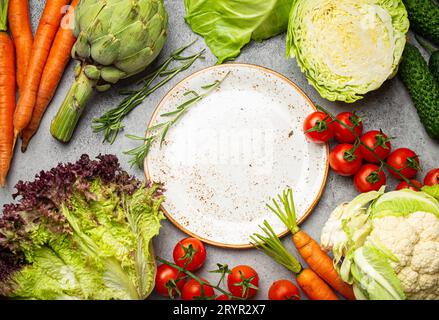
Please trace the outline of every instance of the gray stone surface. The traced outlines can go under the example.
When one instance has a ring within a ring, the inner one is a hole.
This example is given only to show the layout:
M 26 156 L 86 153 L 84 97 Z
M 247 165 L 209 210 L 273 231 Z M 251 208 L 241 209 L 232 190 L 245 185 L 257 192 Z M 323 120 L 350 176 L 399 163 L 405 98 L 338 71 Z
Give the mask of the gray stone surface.
M 330 103 L 320 98 L 317 92 L 310 86 L 294 61 L 285 59 L 285 34 L 261 43 L 253 43 L 245 47 L 237 61 L 246 63 L 259 64 L 277 71 L 289 78 L 301 87 L 315 103 L 323 105 L 335 113 L 355 110 L 365 117 L 365 130 L 381 128 L 391 136 L 397 137 L 392 144 L 396 147 L 406 146 L 420 153 L 423 170 L 417 178 L 422 179 L 426 171 L 439 165 L 439 145 L 427 136 L 405 89 L 399 78 L 386 82 L 381 89 L 370 94 L 364 99 L 352 105 L 340 103 Z M 0 206 L 12 200 L 13 187 L 18 180 L 30 180 L 39 170 L 51 168 L 59 162 L 74 161 L 84 152 L 93 156 L 103 153 L 113 153 L 118 155 L 123 166 L 129 170 L 128 159 L 122 152 L 138 145 L 121 135 L 113 145 L 102 144 L 102 135 L 93 133 L 90 125 L 93 118 L 100 116 L 103 112 L 117 103 L 120 99 L 116 88 L 129 87 L 132 81 L 126 80 L 113 90 L 95 97 L 89 105 L 71 142 L 65 145 L 54 140 L 49 133 L 49 125 L 73 79 L 72 62 L 64 76 L 54 99 L 45 116 L 39 131 L 32 141 L 26 153 L 21 153 L 19 144 L 16 148 L 6 190 L 0 191 Z M 260 291 L 257 298 L 265 300 L 270 283 L 280 278 L 293 279 L 292 274 L 255 250 L 227 250 L 209 246 L 206 265 L 200 273 L 208 279 L 216 279 L 216 276 L 206 272 L 215 268 L 216 263 L 226 263 L 232 266 L 240 264 L 248 264 L 255 267 L 260 276 Z M 337 176 L 331 172 L 323 195 L 318 205 L 302 227 L 318 240 L 323 225 L 331 211 L 341 202 L 352 199 L 356 194 L 351 179 Z M 138 135 L 142 135 L 151 114 L 155 107 L 168 90 L 180 80 L 193 72 L 216 63 L 215 57 L 207 50 L 205 61 L 197 61 L 190 70 L 182 74 L 150 97 L 126 119 L 126 132 Z M 167 43 L 159 59 L 167 57 L 170 52 L 196 38 L 183 19 L 185 13 L 183 0 L 165 0 L 170 17 L 169 36 Z M 171 259 L 173 247 L 177 241 L 186 236 L 169 222 L 165 222 L 159 237 L 155 241 L 156 254 Z M 40 0 L 30 0 L 34 27 L 35 28 L 45 2 Z M 206 46 L 201 38 L 191 49 L 195 51 Z M 132 168 L 131 172 L 142 180 L 143 172 Z M 396 181 L 389 177 L 389 189 L 395 188 Z M 288 236 L 283 242 L 292 250 L 292 244 Z

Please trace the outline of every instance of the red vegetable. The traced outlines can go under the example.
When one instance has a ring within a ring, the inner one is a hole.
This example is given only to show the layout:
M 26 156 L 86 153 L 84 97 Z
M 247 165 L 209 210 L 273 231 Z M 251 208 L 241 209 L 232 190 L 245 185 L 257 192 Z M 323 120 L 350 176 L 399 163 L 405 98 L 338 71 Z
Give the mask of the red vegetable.
M 182 273 L 179 274 L 178 270 L 172 267 L 165 264 L 161 264 L 157 269 L 155 289 L 157 293 L 163 296 L 168 297 L 173 297 L 177 294 L 176 290 L 167 287 L 168 282 L 172 281 L 176 284 L 178 289 L 181 291 L 185 283 L 184 278 L 183 280 L 184 274 Z M 169 295 L 170 291 L 172 296 Z
M 182 290 L 182 299 L 185 300 L 194 300 L 197 298 L 209 297 L 213 297 L 214 295 L 214 289 L 210 286 L 206 285 L 202 285 L 197 281 L 193 279 L 189 279 L 191 280 L 187 281 Z M 204 278 L 202 280 L 207 282 Z
M 229 275 L 227 281 L 229 290 L 235 297 L 250 298 L 256 295 L 258 287 L 259 281 L 259 277 L 256 271 L 252 268 L 248 266 L 244 265 L 234 267 Z
M 424 179 L 424 185 L 432 186 L 438 184 L 439 184 L 439 168 L 435 168 L 428 172 L 425 178 Z
M 420 191 L 420 189 L 424 186 L 419 181 L 415 180 L 410 180 L 410 181 L 413 185 L 410 185 L 410 187 L 406 181 L 403 181 L 397 185 L 396 190 L 408 189 L 416 191 Z M 413 186 L 414 184 L 416 186 Z
M 420 168 L 419 159 L 415 152 L 407 148 L 399 148 L 390 154 L 387 160 L 387 163 L 396 169 L 403 175 L 408 179 L 412 179 L 416 175 Z M 389 169 L 389 171 L 396 179 L 403 180 L 394 170 Z
M 206 258 L 206 250 L 204 244 L 200 240 L 193 238 L 186 238 L 177 243 L 174 249 L 173 254 L 174 262 L 179 266 L 189 271 L 196 271 L 202 267 Z
M 350 112 L 344 112 L 339 114 L 336 118 L 354 130 L 358 137 L 363 133 L 363 126 L 362 119 L 356 115 Z M 343 143 L 354 143 L 356 140 L 356 136 L 347 128 L 338 122 L 334 122 L 333 126 L 334 128 L 334 132 L 335 138 L 338 142 Z
M 329 160 L 331 168 L 338 174 L 344 176 L 351 176 L 358 172 L 361 166 L 362 162 L 362 156 L 358 148 L 356 150 L 352 144 L 340 144 L 331 151 Z
M 334 131 L 333 124 L 330 123 L 332 119 L 323 112 L 314 112 L 308 116 L 305 120 L 303 129 L 307 138 L 316 143 L 325 143 L 332 139 L 334 135 Z
M 372 164 L 365 164 L 359 170 L 354 177 L 354 183 L 357 189 L 361 193 L 372 191 L 378 191 L 382 186 L 386 184 L 386 177 L 383 171 L 379 166 Z
M 219 295 L 218 298 L 217 296 L 215 300 L 230 300 L 230 298 L 225 294 L 221 294 L 223 295 Z
M 291 281 L 287 280 L 278 280 L 273 283 L 270 288 L 268 294 L 269 300 L 300 300 L 300 292 L 297 286 L 292 283 Z
M 380 131 L 374 130 L 366 133 L 361 137 L 361 141 L 365 144 L 371 149 L 375 151 L 375 153 L 381 160 L 385 160 L 388 156 L 391 151 L 391 146 L 390 139 L 383 133 Z M 380 161 L 375 157 L 371 151 L 367 150 L 367 148 L 360 144 L 360 150 L 362 154 L 365 161 L 372 163 L 380 163 Z

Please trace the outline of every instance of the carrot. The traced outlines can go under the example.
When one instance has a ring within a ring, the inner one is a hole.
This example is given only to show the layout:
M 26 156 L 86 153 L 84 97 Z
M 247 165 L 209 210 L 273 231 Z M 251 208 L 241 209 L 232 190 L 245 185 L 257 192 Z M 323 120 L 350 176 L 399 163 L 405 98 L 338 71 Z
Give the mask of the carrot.
M 57 32 L 52 46 L 45 66 L 42 75 L 32 116 L 30 123 L 22 132 L 22 152 L 25 152 L 30 140 L 37 131 L 43 116 L 48 106 L 54 95 L 64 72 L 65 68 L 69 61 L 71 56 L 71 50 L 76 40 L 70 28 L 74 13 L 74 9 L 79 1 L 80 0 L 73 0 L 67 12 L 64 17 L 62 24 Z
M 264 235 L 255 233 L 251 238 L 255 246 L 265 252 L 269 256 L 282 265 L 294 273 L 296 276 L 297 283 L 308 297 L 313 300 L 339 300 L 335 293 L 322 278 L 312 270 L 307 268 L 303 268 L 301 265 L 284 246 L 268 222 L 266 220 L 261 228 L 264 234 Z
M 309 299 L 314 300 L 339 300 L 335 293 L 333 291 L 315 272 L 310 269 L 303 269 L 296 277 L 297 282 L 301 288 L 308 297 Z
M 6 0 L 4 2 L 0 1 L 0 133 L 0 185 L 5 188 L 7 172 L 8 173 L 12 156 L 13 142 L 13 115 L 15 107 L 16 90 L 15 77 L 15 55 L 13 43 L 7 32 L 7 21 L 8 1 Z
M 21 85 L 24 78 L 28 63 L 30 59 L 33 42 L 33 36 L 30 21 L 28 0 L 9 0 L 9 8 L 8 12 L 9 28 L 15 45 L 17 65 L 17 74 L 16 76 L 19 89 L 21 88 Z
M 312 270 L 315 272 L 333 288 L 349 300 L 355 300 L 355 296 L 352 288 L 353 287 L 343 281 L 334 266 L 333 261 L 315 240 L 297 226 L 295 210 L 292 190 L 288 188 L 283 194 L 278 196 L 279 202 L 283 204 L 284 208 L 283 211 L 278 203 L 275 199 L 273 200 L 274 206 L 267 205 L 282 221 L 292 233 L 293 242 L 298 251 L 303 258 Z
M 44 67 L 46 63 L 53 40 L 58 29 L 63 15 L 62 8 L 70 2 L 67 0 L 51 0 L 47 1 L 36 33 L 32 49 L 31 55 L 22 85 L 20 95 L 14 117 L 14 143 L 21 131 L 26 128 L 31 120 L 34 106 L 36 101 L 37 93 Z

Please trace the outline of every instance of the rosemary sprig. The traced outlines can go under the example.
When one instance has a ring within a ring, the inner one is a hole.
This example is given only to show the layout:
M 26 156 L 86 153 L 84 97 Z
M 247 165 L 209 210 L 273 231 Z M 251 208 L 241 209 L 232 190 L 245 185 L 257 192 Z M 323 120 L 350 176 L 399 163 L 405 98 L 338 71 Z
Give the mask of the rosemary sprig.
M 186 70 L 192 66 L 196 60 L 204 58 L 205 49 L 193 55 L 187 56 L 182 56 L 183 52 L 192 45 L 195 41 L 178 49 L 171 54 L 169 58 L 165 61 L 153 72 L 140 80 L 137 84 L 142 84 L 141 88 L 137 90 L 124 90 L 119 93 L 126 96 L 119 104 L 118 106 L 106 112 L 100 117 L 93 120 L 93 126 L 94 132 L 104 132 L 104 137 L 103 142 L 108 142 L 113 145 L 120 131 L 124 128 L 123 121 L 126 116 L 146 99 L 150 95 L 170 81 L 180 73 Z M 173 62 L 181 62 L 177 67 L 171 67 Z
M 229 71 L 223 78 L 212 83 L 201 87 L 201 88 L 205 90 L 202 94 L 192 90 L 184 93 L 185 96 L 192 95 L 193 97 L 184 102 L 174 110 L 160 115 L 160 117 L 167 118 L 171 118 L 170 120 L 162 122 L 147 129 L 146 133 L 146 137 L 142 137 L 131 135 L 126 135 L 129 139 L 144 141 L 144 144 L 135 148 L 124 152 L 124 154 L 130 155 L 132 158 L 128 161 L 131 166 L 137 165 L 141 170 L 143 161 L 149 153 L 152 145 L 159 136 L 157 131 L 161 130 L 160 139 L 160 148 L 162 147 L 165 139 L 170 128 L 182 118 L 188 111 L 191 107 L 206 97 L 220 86 L 228 76 L 230 73 Z

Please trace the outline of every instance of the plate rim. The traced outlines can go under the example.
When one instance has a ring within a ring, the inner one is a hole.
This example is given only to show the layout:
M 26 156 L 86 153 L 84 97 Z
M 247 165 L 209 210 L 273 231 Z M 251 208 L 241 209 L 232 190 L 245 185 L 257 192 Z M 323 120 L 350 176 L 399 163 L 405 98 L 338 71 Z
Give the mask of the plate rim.
M 248 68 L 260 70 L 267 72 L 284 81 L 301 95 L 308 101 L 312 108 L 316 111 L 318 110 L 313 102 L 305 92 L 294 82 L 285 76 L 278 72 L 266 67 L 254 64 L 244 63 L 230 62 L 228 63 L 211 66 L 201 69 L 191 74 L 180 81 L 169 90 L 160 101 L 154 110 L 147 125 L 147 129 L 150 128 L 158 116 L 160 111 L 171 96 L 174 91 L 179 89 L 184 83 L 201 74 L 217 69 L 223 68 L 231 65 L 240 68 Z M 190 236 L 198 239 L 204 243 L 220 248 L 231 249 L 250 249 L 255 247 L 251 243 L 247 244 L 241 244 L 237 245 L 218 242 L 204 238 L 194 233 L 183 226 L 175 220 L 162 204 L 160 208 L 166 217 L 177 229 Z M 301 225 L 312 213 L 322 196 L 329 174 L 329 143 L 325 143 L 326 153 L 325 171 L 323 180 L 318 193 L 311 204 L 307 209 L 302 217 L 298 221 L 298 225 Z M 144 174 L 147 181 L 151 181 L 151 177 L 149 173 L 148 162 L 148 157 L 145 157 L 144 162 Z M 291 232 L 287 230 L 277 235 L 280 238 L 282 238 Z

